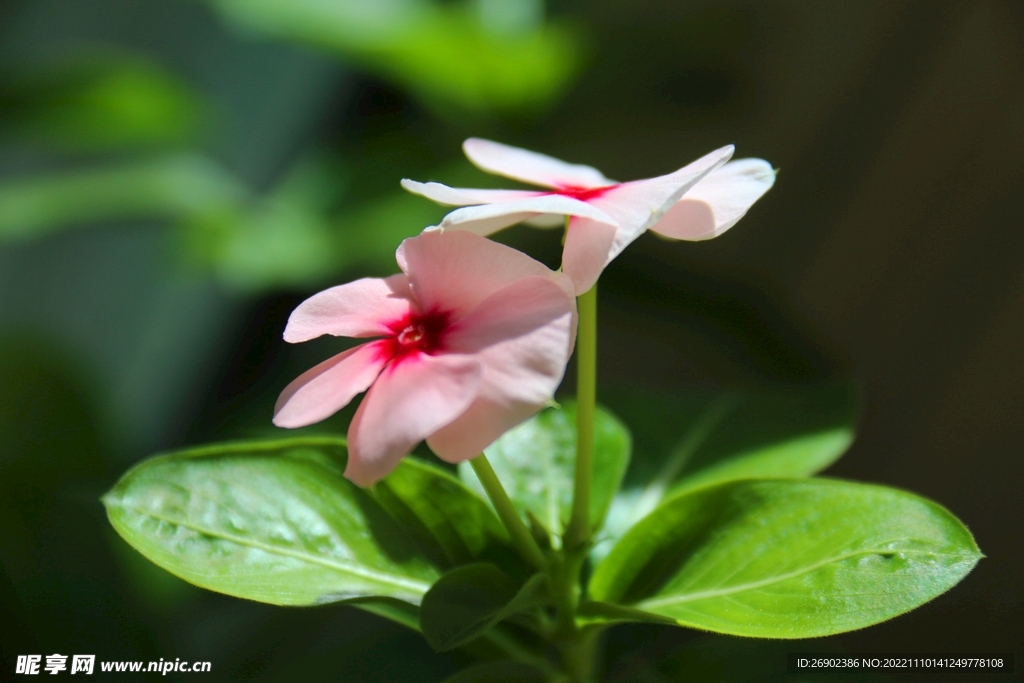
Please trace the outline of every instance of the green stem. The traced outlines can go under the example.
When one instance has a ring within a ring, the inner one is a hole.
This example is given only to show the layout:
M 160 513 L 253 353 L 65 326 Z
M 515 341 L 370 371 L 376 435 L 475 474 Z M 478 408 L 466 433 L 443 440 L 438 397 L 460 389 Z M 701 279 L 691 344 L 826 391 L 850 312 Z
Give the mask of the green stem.
M 577 341 L 577 451 L 572 512 L 566 535 L 566 547 L 570 549 L 585 547 L 591 541 L 591 530 L 589 516 L 593 471 L 593 461 L 595 430 L 597 335 L 597 288 L 596 283 L 589 291 L 578 297 L 579 323 Z
M 540 669 L 546 674 L 549 680 L 556 680 L 561 677 L 560 672 L 553 667 L 548 660 L 531 652 L 496 627 L 485 633 L 485 639 L 512 659 L 531 664 Z
M 482 454 L 469 461 L 484 488 L 503 524 L 509 532 L 513 543 L 525 559 L 536 568 L 543 571 L 547 566 L 547 560 L 517 511 L 485 455 Z

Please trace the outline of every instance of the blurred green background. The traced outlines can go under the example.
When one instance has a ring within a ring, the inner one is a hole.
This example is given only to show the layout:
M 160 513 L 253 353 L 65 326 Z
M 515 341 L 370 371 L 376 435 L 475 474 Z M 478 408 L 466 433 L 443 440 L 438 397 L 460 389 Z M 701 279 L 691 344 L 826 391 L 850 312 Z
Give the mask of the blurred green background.
M 600 375 L 605 388 L 751 387 L 854 377 L 861 389 L 862 417 L 854 448 L 827 474 L 905 487 L 940 501 L 968 524 L 988 558 L 955 590 L 908 615 L 870 629 L 810 643 L 747 641 L 652 627 L 619 627 L 610 636 L 607 670 L 612 681 L 809 681 L 784 674 L 786 652 L 814 649 L 856 652 L 1024 652 L 1024 546 L 1020 529 L 1024 472 L 1024 240 L 1019 209 L 1024 176 L 1024 6 L 1018 0 L 783 2 L 635 0 L 8 0 L 0 3 L 0 567 L 0 680 L 12 675 L 17 653 L 93 653 L 102 660 L 178 658 L 213 662 L 207 681 L 435 681 L 465 662 L 457 655 L 434 656 L 418 635 L 350 607 L 274 608 L 211 594 L 182 583 L 136 555 L 108 527 L 98 498 L 129 465 L 156 451 L 215 439 L 269 434 L 272 402 L 287 381 L 338 347 L 331 339 L 286 349 L 279 337 L 290 310 L 311 291 L 358 277 L 393 273 L 396 243 L 442 217 L 444 209 L 400 191 L 399 178 L 501 186 L 463 161 L 459 144 L 471 134 L 536 149 L 625 180 L 666 173 L 727 142 L 782 169 L 775 187 L 734 230 L 709 243 L 673 243 L 646 235 L 611 265 L 602 281 Z M 557 232 L 516 227 L 499 237 L 555 266 L 560 252 Z M 827 680 L 937 680 L 912 674 Z M 345 429 L 342 415 L 320 429 Z

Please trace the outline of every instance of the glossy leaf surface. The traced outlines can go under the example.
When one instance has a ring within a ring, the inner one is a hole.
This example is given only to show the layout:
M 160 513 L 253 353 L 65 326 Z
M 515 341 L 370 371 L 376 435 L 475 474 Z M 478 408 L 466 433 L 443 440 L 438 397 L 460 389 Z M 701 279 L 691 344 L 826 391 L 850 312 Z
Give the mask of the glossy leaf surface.
M 551 532 L 560 536 L 571 513 L 576 446 L 576 411 L 574 403 L 566 402 L 562 406 L 549 408 L 505 434 L 484 452 L 520 512 L 531 514 Z M 631 447 L 630 434 L 624 425 L 608 411 L 597 408 L 595 446 L 590 518 L 593 528 L 600 527 L 628 465 Z M 463 463 L 459 470 L 460 475 L 469 486 L 483 495 L 483 489 L 468 463 Z
M 327 437 L 308 437 L 282 440 L 228 443 L 174 453 L 144 461 L 128 472 L 103 499 L 111 523 L 121 536 L 151 561 L 195 585 L 231 595 L 279 605 L 306 605 L 369 597 L 386 597 L 417 605 L 437 574 L 404 533 L 368 494 L 342 477 L 346 451 L 343 440 Z
M 383 507 L 426 547 L 428 553 L 440 566 L 454 566 L 478 561 L 482 558 L 498 560 L 510 560 L 516 553 L 509 545 L 508 534 L 489 505 L 448 472 L 415 458 L 405 458 L 391 474 L 374 488 L 375 497 Z
M 473 640 L 504 619 L 548 601 L 547 577 L 538 573 L 522 585 L 491 564 L 479 563 L 458 568 L 441 577 L 424 596 L 420 611 L 421 629 L 429 644 L 438 652 L 450 650 Z
M 615 541 L 667 497 L 707 484 L 744 478 L 804 477 L 821 471 L 837 460 L 852 442 L 856 415 L 856 394 L 851 386 L 842 382 L 749 391 L 681 391 L 662 393 L 629 390 L 612 392 L 608 397 L 635 435 L 634 457 L 622 489 L 616 496 L 606 521 L 602 541 L 594 551 L 595 559 L 603 558 Z
M 895 617 L 936 597 L 960 581 L 982 556 L 968 530 L 943 507 L 915 495 L 884 487 L 830 480 L 742 480 L 700 489 L 667 501 L 620 540 L 590 580 L 590 598 L 672 618 L 681 625 L 735 635 L 781 638 L 816 637 L 860 628 Z

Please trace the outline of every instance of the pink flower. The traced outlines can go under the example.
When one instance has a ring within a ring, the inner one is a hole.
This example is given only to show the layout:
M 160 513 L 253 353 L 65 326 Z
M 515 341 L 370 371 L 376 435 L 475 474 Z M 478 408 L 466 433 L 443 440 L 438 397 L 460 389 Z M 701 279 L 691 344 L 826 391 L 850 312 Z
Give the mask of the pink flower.
M 292 344 L 324 335 L 379 338 L 338 354 L 304 373 L 285 388 L 276 404 L 274 423 L 281 427 L 300 427 L 323 420 L 348 404 L 358 393 L 368 390 L 351 423 L 348 434 L 349 456 L 345 476 L 361 485 L 369 485 L 385 476 L 424 438 L 440 458 L 455 463 L 477 456 L 500 435 L 547 405 L 561 380 L 574 342 L 576 315 L 574 293 L 568 279 L 518 251 L 465 231 L 429 232 L 401 243 L 396 258 L 403 273 L 382 279 L 368 278 L 325 290 L 302 302 L 292 314 L 283 335 Z
M 456 228 L 486 235 L 522 221 L 549 226 L 561 224 L 561 216 L 572 216 L 565 241 L 562 268 L 572 279 L 578 295 L 592 288 L 606 265 L 648 228 L 670 239 L 703 240 L 718 236 L 737 222 L 774 183 L 775 173 L 768 163 L 759 159 L 744 159 L 726 163 L 735 149 L 730 145 L 715 151 L 673 173 L 650 179 L 620 183 L 605 178 L 599 171 L 588 166 L 569 164 L 548 156 L 473 137 L 462 145 L 468 158 L 482 170 L 550 189 L 544 191 L 459 189 L 432 182 L 401 181 L 404 188 L 443 204 L 463 206 L 447 215 L 438 228 Z

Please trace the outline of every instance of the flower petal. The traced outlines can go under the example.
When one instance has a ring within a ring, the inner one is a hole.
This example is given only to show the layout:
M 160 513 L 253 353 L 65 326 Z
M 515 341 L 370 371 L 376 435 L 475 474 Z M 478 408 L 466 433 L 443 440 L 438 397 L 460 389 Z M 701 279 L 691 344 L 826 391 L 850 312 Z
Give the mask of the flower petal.
M 614 218 L 596 205 L 566 196 L 554 194 L 545 194 L 514 201 L 465 207 L 452 211 L 441 222 L 440 227 L 447 228 L 469 229 L 480 234 L 479 230 L 473 228 L 474 224 L 486 221 L 495 226 L 488 231 L 491 232 L 541 214 L 548 214 L 578 216 L 613 225 L 617 223 Z
M 456 353 L 472 353 L 481 363 L 483 371 L 479 395 L 468 410 L 428 439 L 428 444 L 437 455 L 448 462 L 459 462 L 476 456 L 502 434 L 544 407 L 551 399 L 562 378 L 571 352 L 575 322 L 575 299 L 555 282 L 547 278 L 534 277 L 521 280 L 493 294 L 457 324 L 457 328 L 448 341 L 449 348 Z
M 581 218 L 574 218 L 570 222 L 566 235 L 562 259 L 562 271 L 571 278 L 577 295 L 587 292 L 597 281 L 606 266 L 612 258 L 611 254 L 615 251 L 616 227 Z
M 472 357 L 451 355 L 435 356 L 421 354 L 390 365 L 380 375 L 365 397 L 351 423 L 348 434 L 349 457 L 344 476 L 362 486 L 367 486 L 386 476 L 416 444 L 451 422 L 467 410 L 477 395 L 482 372 L 480 363 Z
M 377 278 L 365 278 L 319 292 L 303 302 L 291 313 L 284 334 L 284 339 L 291 343 L 303 342 L 325 334 L 350 337 L 365 337 L 385 335 L 392 332 L 386 323 L 402 317 L 408 313 L 412 304 L 408 278 L 400 274 L 381 279 Z
M 401 182 L 402 187 L 411 193 L 420 195 L 441 204 L 461 206 L 506 202 L 537 196 L 543 193 L 536 191 L 483 189 L 454 188 L 435 182 L 422 183 L 404 178 Z
M 487 297 L 523 277 L 538 276 L 553 278 L 557 275 L 545 266 L 519 251 L 464 230 L 433 230 L 405 240 L 399 247 L 396 255 L 400 267 L 408 275 L 412 292 L 423 311 L 441 311 L 450 313 L 454 321 L 461 318 Z
M 670 174 L 654 178 L 620 184 L 589 200 L 591 204 L 601 209 L 615 220 L 617 227 L 609 245 L 607 228 L 596 228 L 593 223 L 579 219 L 572 219 L 563 252 L 563 270 L 572 277 L 577 293 L 581 294 L 589 290 L 605 266 L 636 238 L 653 225 L 691 188 L 711 172 L 726 162 L 734 151 L 733 146 L 729 145 L 713 152 Z
M 774 185 L 775 173 L 771 165 L 764 160 L 751 158 L 732 161 L 713 171 L 689 190 L 682 197 L 651 230 L 667 237 L 688 240 L 704 240 L 718 236 L 734 225 L 749 209 L 754 203 Z
M 500 214 L 493 217 L 469 221 L 447 226 L 443 223 L 438 226 L 428 226 L 425 231 L 443 231 L 447 229 L 467 231 L 482 236 L 488 236 L 500 230 L 518 223 L 530 220 L 542 214 L 524 212 L 520 213 Z M 560 223 L 564 222 L 563 217 L 557 217 Z
M 321 421 L 347 405 L 354 397 L 372 384 L 390 358 L 383 350 L 382 342 L 372 342 L 352 348 L 321 363 L 302 374 L 283 390 L 275 406 L 273 422 L 279 427 L 294 428 L 305 426 Z
M 475 165 L 485 171 L 524 182 L 552 188 L 568 187 L 590 188 L 615 184 L 592 167 L 567 163 L 549 156 L 487 140 L 476 138 L 471 138 L 464 141 L 463 148 L 468 159 Z

